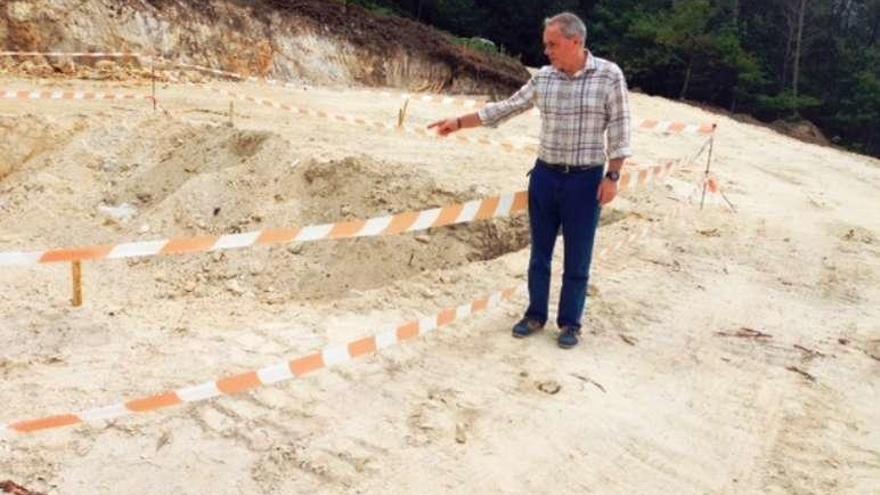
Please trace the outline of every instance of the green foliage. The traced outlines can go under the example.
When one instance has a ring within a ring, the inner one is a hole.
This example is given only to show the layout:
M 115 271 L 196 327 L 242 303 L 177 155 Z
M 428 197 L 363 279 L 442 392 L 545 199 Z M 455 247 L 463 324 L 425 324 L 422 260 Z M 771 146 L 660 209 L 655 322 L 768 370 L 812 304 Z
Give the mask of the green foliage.
M 796 96 L 789 90 L 784 90 L 778 94 L 770 96 L 768 95 L 758 95 L 756 99 L 758 106 L 758 110 L 768 116 L 776 116 L 792 120 L 796 120 L 797 116 L 803 111 L 807 109 L 813 109 L 819 107 L 821 101 L 813 97 L 800 95 Z
M 793 94 L 794 56 L 798 0 L 346 0 L 376 9 L 384 9 L 433 25 L 461 37 L 456 43 L 491 54 L 490 47 L 469 39 L 476 36 L 494 41 L 499 51 L 516 55 L 527 65 L 538 66 L 546 63 L 541 45 L 542 19 L 563 11 L 572 11 L 586 20 L 589 32 L 588 44 L 594 53 L 617 62 L 625 71 L 631 87 L 653 94 L 694 100 L 753 115 L 764 120 L 806 118 L 848 147 L 880 156 L 880 0 L 808 0 L 798 70 L 798 97 Z
M 461 46 L 474 51 L 484 53 L 490 55 L 502 54 L 502 52 L 496 44 L 492 43 L 488 43 L 482 39 L 474 37 L 475 38 L 453 38 L 452 40 L 454 44 Z
M 342 0 L 343 3 L 361 6 L 369 10 L 373 13 L 380 16 L 386 17 L 394 15 L 402 15 L 404 13 L 387 2 L 384 2 L 380 0 Z

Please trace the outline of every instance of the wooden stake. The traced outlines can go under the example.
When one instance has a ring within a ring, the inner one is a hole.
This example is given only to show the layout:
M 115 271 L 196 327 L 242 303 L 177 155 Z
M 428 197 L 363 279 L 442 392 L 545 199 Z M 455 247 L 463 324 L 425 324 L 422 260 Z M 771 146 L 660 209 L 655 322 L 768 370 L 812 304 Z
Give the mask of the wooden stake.
M 234 127 L 234 101 L 230 101 L 229 106 L 229 125 L 230 127 Z
M 157 108 L 156 93 L 156 83 L 155 62 L 155 58 L 151 62 L 152 84 L 152 95 L 153 111 L 155 112 Z
M 402 128 L 404 124 L 409 101 L 409 98 L 407 98 L 404 103 L 402 108 L 399 110 L 398 117 L 398 128 Z
M 712 159 L 713 149 L 714 145 L 715 129 L 717 125 L 713 124 L 713 132 L 710 138 L 709 146 L 709 150 L 707 160 L 707 164 L 704 177 L 703 188 L 701 200 L 701 204 L 700 209 L 702 210 L 704 206 L 704 202 L 708 185 L 707 181 L 709 176 Z
M 83 302 L 82 279 L 82 270 L 80 261 L 74 261 L 72 264 L 73 299 L 72 300 L 73 307 L 78 307 L 82 306 Z

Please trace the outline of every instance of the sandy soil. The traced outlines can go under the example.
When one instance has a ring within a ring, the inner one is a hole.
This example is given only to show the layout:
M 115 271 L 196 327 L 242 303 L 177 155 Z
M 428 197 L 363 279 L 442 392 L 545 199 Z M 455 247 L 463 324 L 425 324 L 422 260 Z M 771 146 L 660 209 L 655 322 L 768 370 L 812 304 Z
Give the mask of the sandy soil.
M 409 344 L 302 379 L 246 394 L 113 422 L 0 440 L 0 476 L 48 493 L 536 493 L 880 493 L 880 214 L 880 161 L 802 142 L 664 99 L 633 95 L 637 117 L 719 124 L 713 168 L 736 209 L 687 207 L 649 239 L 634 243 L 595 263 L 584 345 L 569 352 L 557 349 L 553 330 L 520 342 L 508 333 L 526 303 L 523 297 Z M 307 354 L 330 343 L 341 343 L 523 281 L 529 252 L 523 217 L 400 236 L 85 265 L 86 305 L 70 308 L 69 266 L 0 270 L 0 369 L 4 422 L 84 409 L 200 382 Z M 158 90 L 166 114 L 141 103 L 0 101 L 0 250 L 10 251 L 299 225 L 432 207 L 525 188 L 531 157 L 295 116 L 236 101 L 234 127 L 227 126 L 229 100 L 185 85 L 163 84 Z M 604 212 L 599 243 L 613 243 L 678 207 L 704 160 L 691 171 L 677 171 L 666 187 L 625 194 Z M 394 122 L 400 100 L 346 88 L 279 89 L 252 84 L 215 84 L 251 95 Z M 703 145 L 700 137 L 635 133 L 639 161 L 689 157 Z M 149 92 L 144 84 L 5 79 L 2 88 L 73 87 Z M 474 130 L 471 134 L 524 142 L 536 140 L 538 116 L 524 115 L 498 130 Z M 460 110 L 411 101 L 409 123 L 424 124 Z M 130 217 L 116 220 L 100 207 L 133 206 Z

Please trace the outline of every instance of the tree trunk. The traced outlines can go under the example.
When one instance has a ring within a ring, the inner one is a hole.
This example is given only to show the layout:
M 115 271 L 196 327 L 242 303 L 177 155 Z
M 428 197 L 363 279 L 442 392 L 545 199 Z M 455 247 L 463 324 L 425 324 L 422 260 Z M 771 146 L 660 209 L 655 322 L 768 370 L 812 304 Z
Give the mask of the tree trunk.
M 795 33 L 796 29 L 796 25 L 789 11 L 787 11 L 786 16 L 788 26 L 785 54 L 783 59 L 782 76 L 782 88 L 787 87 L 788 83 L 789 65 L 792 54 L 792 49 L 794 42 Z
M 870 38 L 868 42 L 868 47 L 873 47 L 877 39 L 878 32 L 880 32 L 880 15 L 875 19 L 871 29 L 871 33 Z
M 800 61 L 802 47 L 803 31 L 807 0 L 800 0 L 799 5 L 796 43 L 795 47 L 792 87 L 794 97 L 798 97 L 798 92 Z
M 688 65 L 686 70 L 685 79 L 679 96 L 679 100 L 683 100 L 685 97 L 688 89 L 693 67 L 693 56 L 689 60 Z

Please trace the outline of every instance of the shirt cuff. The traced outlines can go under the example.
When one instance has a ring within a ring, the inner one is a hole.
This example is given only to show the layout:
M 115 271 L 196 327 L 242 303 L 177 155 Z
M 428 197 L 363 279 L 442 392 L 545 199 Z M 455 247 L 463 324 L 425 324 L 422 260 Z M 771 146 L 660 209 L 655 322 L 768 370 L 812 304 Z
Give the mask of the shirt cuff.
M 495 128 L 498 124 L 497 120 L 492 120 L 488 112 L 488 106 L 484 106 L 486 107 L 481 108 L 477 113 L 482 125 L 486 127 Z
M 609 160 L 615 159 L 626 158 L 633 156 L 632 149 L 628 145 L 624 147 L 618 148 L 609 152 L 608 157 Z

